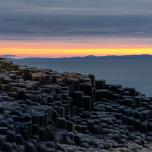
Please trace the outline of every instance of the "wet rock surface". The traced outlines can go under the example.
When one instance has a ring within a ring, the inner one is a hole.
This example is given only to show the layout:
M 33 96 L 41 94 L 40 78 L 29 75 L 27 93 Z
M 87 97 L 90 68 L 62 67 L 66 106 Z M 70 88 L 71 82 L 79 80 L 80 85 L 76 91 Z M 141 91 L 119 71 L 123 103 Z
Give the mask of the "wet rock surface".
M 87 76 L 75 73 L 60 73 L 50 70 L 41 70 L 34 68 L 22 67 L 14 64 L 4 59 L 0 59 L 0 151 L 13 152 L 83 152 L 87 151 L 90 152 L 94 151 L 99 152 L 135 152 L 150 151 L 149 145 L 152 141 L 152 99 L 144 96 L 144 95 L 132 88 L 124 88 L 120 85 L 109 85 L 103 80 L 96 80 L 93 74 Z

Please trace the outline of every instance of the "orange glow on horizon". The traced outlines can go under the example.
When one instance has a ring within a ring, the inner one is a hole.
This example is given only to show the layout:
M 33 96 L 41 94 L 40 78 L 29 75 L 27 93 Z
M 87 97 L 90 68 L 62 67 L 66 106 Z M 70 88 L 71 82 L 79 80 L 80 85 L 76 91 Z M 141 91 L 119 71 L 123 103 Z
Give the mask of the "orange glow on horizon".
M 17 49 L 2 49 L 4 50 L 0 51 L 0 55 L 15 55 L 19 57 L 64 57 L 79 56 L 94 55 L 98 56 L 115 55 L 133 55 L 148 54 L 152 54 L 152 48 L 121 48 L 123 49 L 117 48 L 108 49 L 110 48 L 91 49 L 74 49 L 70 50 L 66 49 L 41 49 L 19 48 Z
M 93 41 L 95 42 L 89 41 L 84 43 L 83 41 L 75 41 L 70 41 L 70 42 L 58 40 L 54 41 L 24 41 L 2 41 L 1 39 L 0 44 L 0 55 L 15 55 L 18 57 L 64 57 L 79 56 L 94 55 L 98 56 L 113 55 L 133 55 L 148 54 L 152 54 L 152 45 L 150 44 L 145 44 L 141 43 L 137 45 L 133 43 L 119 43 L 119 41 L 108 42 L 106 41 L 102 43 L 99 41 Z

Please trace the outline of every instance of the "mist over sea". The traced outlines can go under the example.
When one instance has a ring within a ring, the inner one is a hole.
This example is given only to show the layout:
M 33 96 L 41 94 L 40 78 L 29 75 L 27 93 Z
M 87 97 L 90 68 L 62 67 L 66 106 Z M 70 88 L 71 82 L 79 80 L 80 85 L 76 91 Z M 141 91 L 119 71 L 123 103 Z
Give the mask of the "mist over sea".
M 152 60 L 142 60 L 144 59 L 138 60 L 116 60 L 110 59 L 108 60 L 103 60 L 99 62 L 93 62 L 89 61 L 85 62 L 53 62 L 45 61 L 45 59 L 42 63 L 41 61 L 37 62 L 31 62 L 24 60 L 13 60 L 14 62 L 15 63 L 32 67 L 34 67 L 46 69 L 51 69 L 56 70 L 60 72 L 75 72 L 85 74 L 93 74 L 95 75 L 97 79 L 104 79 L 108 83 L 116 84 L 120 84 L 126 87 L 132 87 L 141 92 L 147 95 L 152 97 Z

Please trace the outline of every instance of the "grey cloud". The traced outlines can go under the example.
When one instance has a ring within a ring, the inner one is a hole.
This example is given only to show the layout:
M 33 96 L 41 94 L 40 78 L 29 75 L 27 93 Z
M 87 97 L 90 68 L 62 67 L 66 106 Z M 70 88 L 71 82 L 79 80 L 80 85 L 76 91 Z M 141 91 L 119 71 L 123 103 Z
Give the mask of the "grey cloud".
M 0 34 L 21 34 L 29 36 L 31 35 L 40 36 L 55 36 L 55 35 L 59 36 L 82 35 L 80 36 L 91 35 L 102 35 L 115 34 L 117 35 L 122 34 L 151 33 L 152 31 L 152 17 L 150 16 L 117 16 L 99 16 L 101 15 L 96 16 L 76 15 L 77 16 L 69 15 L 40 15 L 42 16 L 36 15 L 21 15 L 15 16 L 15 14 L 14 14 L 7 16 L 4 20 L 0 20 Z
M 117 0 L 6 0 L 1 0 L 0 3 L 0 8 L 11 9 L 17 9 L 22 10 L 20 9 L 32 10 L 37 12 L 40 10 L 39 9 L 44 11 L 45 12 L 49 10 L 50 12 L 52 8 L 55 14 L 56 13 L 62 13 L 66 12 L 71 14 L 72 13 L 79 13 L 81 10 L 81 13 L 85 13 L 86 10 L 90 10 L 90 13 L 92 13 L 92 11 L 97 11 L 98 13 L 111 14 L 141 14 L 150 13 L 151 15 L 152 11 L 151 12 L 152 1 L 150 0 Z M 55 7 L 56 11 L 54 9 Z M 73 9 L 74 11 L 74 12 L 72 11 Z
M 152 30 L 152 10 L 151 12 L 152 0 L 126 0 L 128 1 L 120 0 L 21 0 L 0 0 L 0 36 L 1 38 L 5 36 L 12 37 L 23 37 L 21 38 L 30 37 L 42 37 L 65 36 L 84 36 L 91 35 L 89 36 L 118 35 L 135 35 L 151 36 Z

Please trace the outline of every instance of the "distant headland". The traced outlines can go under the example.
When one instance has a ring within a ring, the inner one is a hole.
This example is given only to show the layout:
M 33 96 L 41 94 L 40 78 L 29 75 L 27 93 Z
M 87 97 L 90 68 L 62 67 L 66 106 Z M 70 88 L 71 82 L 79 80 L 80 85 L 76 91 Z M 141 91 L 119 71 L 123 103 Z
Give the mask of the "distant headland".
M 134 60 L 132 59 L 141 60 L 150 60 L 152 59 L 152 55 L 147 54 L 144 54 L 140 55 L 125 55 L 117 56 L 119 55 L 103 56 L 96 56 L 92 55 L 80 57 L 81 56 L 69 57 L 54 58 L 36 57 L 32 57 L 18 58 L 17 56 L 13 55 L 1 55 L 0 57 L 13 60 L 21 60 L 31 62 L 40 61 L 49 62 L 47 61 L 52 62 L 73 62 L 90 61 L 101 61 L 102 59 L 106 60 L 110 59 L 111 60 L 115 60 L 119 59 L 124 60 Z

